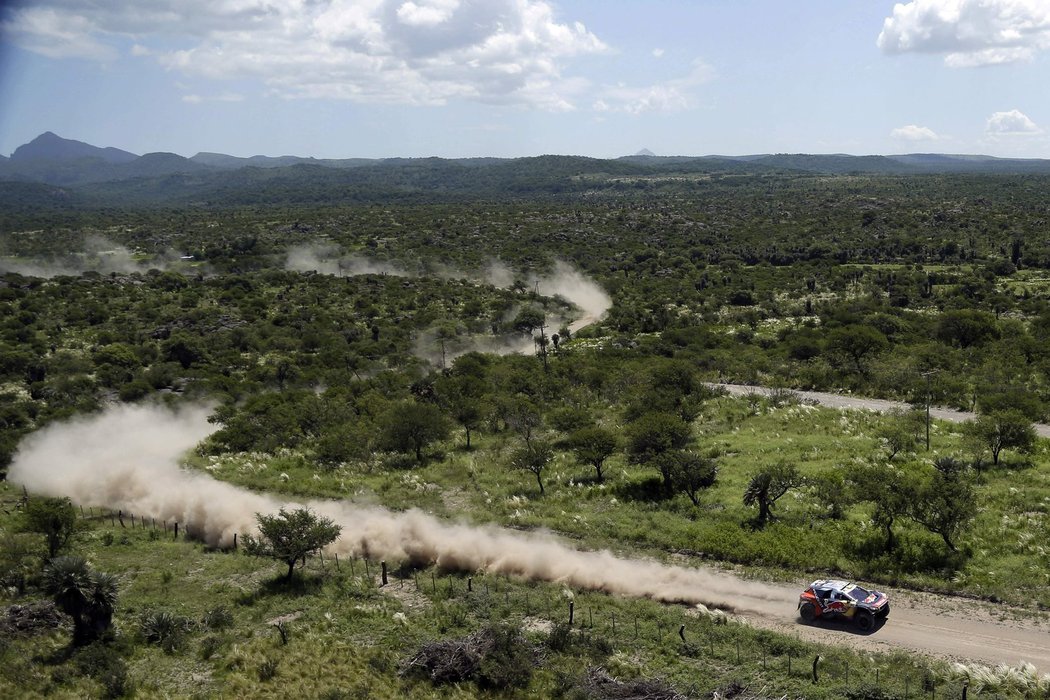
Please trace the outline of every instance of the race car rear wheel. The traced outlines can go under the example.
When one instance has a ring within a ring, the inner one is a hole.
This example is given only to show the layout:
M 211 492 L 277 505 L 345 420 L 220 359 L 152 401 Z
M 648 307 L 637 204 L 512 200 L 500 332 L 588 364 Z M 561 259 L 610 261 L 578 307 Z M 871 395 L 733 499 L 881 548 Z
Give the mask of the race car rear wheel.
M 856 617 L 856 624 L 859 630 L 863 632 L 869 632 L 874 628 L 875 620 L 871 613 L 867 611 L 858 611 Z
M 803 621 L 807 623 L 812 623 L 816 617 L 816 610 L 813 604 L 808 602 L 802 604 L 800 608 L 800 615 Z

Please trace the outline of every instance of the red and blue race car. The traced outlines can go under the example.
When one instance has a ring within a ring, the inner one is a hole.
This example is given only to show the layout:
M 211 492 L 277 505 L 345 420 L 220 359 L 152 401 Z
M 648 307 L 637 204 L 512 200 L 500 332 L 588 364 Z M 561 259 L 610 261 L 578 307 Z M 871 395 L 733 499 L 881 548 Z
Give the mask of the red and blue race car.
M 853 621 L 862 632 L 868 632 L 874 629 L 877 619 L 884 618 L 889 614 L 890 608 L 887 595 L 878 591 L 864 589 L 856 584 L 842 580 L 816 580 L 800 596 L 798 608 L 801 618 L 807 623 L 811 623 L 818 619 L 843 619 Z

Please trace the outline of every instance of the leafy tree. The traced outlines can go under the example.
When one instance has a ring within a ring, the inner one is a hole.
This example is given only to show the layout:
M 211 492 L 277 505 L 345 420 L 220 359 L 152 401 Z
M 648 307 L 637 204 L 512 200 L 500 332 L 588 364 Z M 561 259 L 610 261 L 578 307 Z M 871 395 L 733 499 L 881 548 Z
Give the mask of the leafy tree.
M 691 426 L 674 413 L 646 413 L 627 426 L 627 452 L 631 462 L 653 466 L 658 469 L 663 477 L 665 489 L 670 494 L 673 489 L 671 474 L 672 460 L 661 459 L 662 456 L 674 450 L 681 450 L 688 445 L 692 433 Z
M 957 551 L 956 540 L 970 526 L 977 513 L 976 493 L 972 483 L 959 462 L 953 460 L 949 462 L 940 462 L 931 478 L 924 483 L 914 499 L 912 517 L 934 534 L 940 535 L 947 547 L 953 552 Z
M 543 424 L 543 417 L 538 407 L 528 398 L 522 394 L 509 397 L 503 397 L 499 402 L 498 410 L 507 426 L 519 434 L 526 443 L 530 443 L 536 430 Z
M 843 473 L 837 470 L 828 470 L 806 478 L 805 483 L 816 500 L 823 510 L 826 516 L 834 520 L 840 520 L 844 518 L 847 507 L 851 505 L 853 501 L 849 483 Z
M 414 452 L 417 462 L 423 462 L 423 450 L 431 444 L 447 437 L 450 431 L 450 424 L 437 406 L 404 400 L 382 415 L 379 420 L 380 435 L 379 442 L 383 448 L 401 452 Z
M 259 532 L 258 536 L 247 534 L 243 536 L 245 552 L 252 555 L 271 558 L 285 563 L 289 567 L 285 579 L 290 580 L 294 573 L 295 564 L 309 554 L 319 550 L 337 539 L 342 529 L 328 518 L 316 515 L 307 508 L 298 508 L 291 511 L 281 508 L 276 515 L 256 514 Z
M 994 315 L 988 312 L 970 309 L 948 310 L 939 316 L 936 331 L 937 338 L 946 344 L 966 348 L 980 345 L 987 341 L 999 337 L 999 328 Z
M 916 411 L 897 411 L 889 414 L 876 433 L 887 453 L 888 459 L 893 460 L 897 454 L 914 450 L 918 441 L 918 437 L 925 425 L 925 418 L 923 413 Z
M 455 373 L 438 380 L 437 387 L 440 402 L 451 417 L 465 430 L 466 448 L 470 450 L 472 432 L 480 428 L 485 416 L 483 405 L 486 386 L 484 379 L 471 374 Z
M 554 451 L 552 446 L 543 440 L 534 440 L 521 446 L 513 452 L 510 461 L 510 465 L 512 469 L 531 472 L 535 476 L 541 495 L 545 494 L 543 479 L 543 472 L 554 457 Z
M 888 348 L 888 342 L 884 334 L 874 327 L 862 324 L 851 324 L 844 327 L 832 330 L 827 336 L 826 345 L 828 351 L 834 355 L 848 359 L 857 373 L 866 377 L 869 371 L 868 361 Z
M 1023 414 L 1015 410 L 1008 410 L 978 416 L 975 420 L 967 423 L 965 428 L 970 438 L 979 446 L 991 452 L 994 465 L 998 465 L 1002 450 L 1010 449 L 1025 453 L 1029 452 L 1035 445 L 1036 433 L 1031 421 Z
M 596 472 L 596 477 L 599 483 L 604 480 L 603 468 L 605 460 L 616 452 L 618 444 L 615 435 L 607 429 L 597 426 L 581 428 L 570 434 L 568 441 L 578 461 L 593 466 Z
M 75 509 L 68 498 L 33 497 L 29 500 L 24 510 L 23 531 L 45 534 L 47 542 L 49 558 L 54 558 L 61 550 L 65 548 L 78 530 L 78 526 Z
M 516 331 L 525 334 L 531 334 L 538 329 L 542 330 L 546 322 L 546 318 L 542 309 L 532 306 L 524 308 L 518 313 L 513 322 L 513 326 Z
M 699 506 L 699 493 L 714 484 L 718 471 L 716 461 L 690 450 L 682 450 L 665 453 L 661 458 L 670 462 L 668 468 L 673 488 L 686 494 L 694 506 Z
M 793 488 L 801 484 L 801 477 L 795 465 L 782 460 L 754 475 L 745 490 L 743 500 L 744 506 L 756 506 L 760 509 L 756 519 L 756 524 L 761 528 L 773 517 L 772 510 L 774 503 Z
M 118 594 L 118 578 L 111 574 L 93 571 L 83 557 L 61 556 L 52 560 L 45 568 L 43 574 L 43 589 L 52 596 L 57 606 L 72 618 L 74 626 L 73 637 L 73 646 L 82 646 L 100 638 L 110 628 Z
M 872 507 L 872 523 L 884 532 L 885 538 L 883 548 L 888 554 L 896 549 L 896 541 L 894 526 L 898 521 L 912 513 L 914 501 L 917 497 L 915 484 L 905 471 L 888 464 L 870 464 L 851 467 L 848 478 L 852 491 L 852 500 L 870 503 Z

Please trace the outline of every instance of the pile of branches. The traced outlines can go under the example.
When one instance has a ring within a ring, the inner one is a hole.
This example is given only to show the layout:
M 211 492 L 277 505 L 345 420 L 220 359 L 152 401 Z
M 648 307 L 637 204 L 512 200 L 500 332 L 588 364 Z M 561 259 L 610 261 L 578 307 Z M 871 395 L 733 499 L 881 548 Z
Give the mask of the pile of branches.
M 8 607 L 0 618 L 0 634 L 7 636 L 19 633 L 26 634 L 52 630 L 62 625 L 64 619 L 53 602 L 46 601 L 23 605 L 15 604 Z
M 638 679 L 627 681 L 621 681 L 609 675 L 605 668 L 596 667 L 589 670 L 582 680 L 579 689 L 588 700 L 686 700 L 686 696 L 679 693 L 672 687 L 664 681 L 656 679 Z
M 485 661 L 492 660 L 497 666 L 515 662 L 512 652 L 509 656 L 507 650 L 520 649 L 528 658 L 521 660 L 530 668 L 526 669 L 530 674 L 533 663 L 532 653 L 520 630 L 505 626 L 493 625 L 482 628 L 463 638 L 424 643 L 417 652 L 402 664 L 401 675 L 427 678 L 436 684 L 453 683 L 472 680 L 496 687 L 519 684 L 515 680 L 524 680 L 527 684 L 527 678 L 517 679 L 488 677 L 498 675 Z
M 747 687 L 734 681 L 722 688 L 713 692 L 712 696 L 712 700 L 787 700 L 787 695 L 777 699 L 769 698 L 765 696 L 760 696 L 750 692 Z

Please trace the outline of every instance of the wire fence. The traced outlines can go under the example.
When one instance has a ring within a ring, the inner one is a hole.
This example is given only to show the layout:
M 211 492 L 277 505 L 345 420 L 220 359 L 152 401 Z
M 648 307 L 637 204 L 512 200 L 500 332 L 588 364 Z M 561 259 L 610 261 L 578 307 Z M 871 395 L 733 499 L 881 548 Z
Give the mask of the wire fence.
M 625 613 L 615 607 L 591 603 L 583 605 L 547 589 L 522 589 L 503 576 L 487 574 L 467 575 L 405 568 L 391 569 L 385 561 L 321 554 L 303 559 L 301 567 L 321 572 L 334 571 L 344 572 L 359 585 L 412 591 L 435 601 L 467 600 L 496 618 L 544 628 L 564 623 L 581 634 L 600 634 L 616 647 L 644 641 L 660 644 L 675 644 L 680 655 L 733 665 L 739 672 L 754 671 L 769 679 L 779 678 L 867 691 L 859 697 L 945 700 L 989 695 L 980 687 L 971 689 L 969 679 L 943 679 L 932 673 L 901 674 L 898 669 L 875 662 L 859 662 L 802 652 L 796 635 L 797 645 L 747 643 L 726 628 L 734 624 L 723 612 L 701 610 L 678 621 Z M 151 539 L 191 540 L 195 538 L 194 525 L 173 520 L 160 521 L 126 511 L 79 507 L 81 518 L 122 531 L 149 530 Z M 225 551 L 234 552 L 239 548 L 236 535 Z M 1026 697 L 1050 697 L 1046 694 L 1028 694 L 1022 689 L 1016 689 Z

